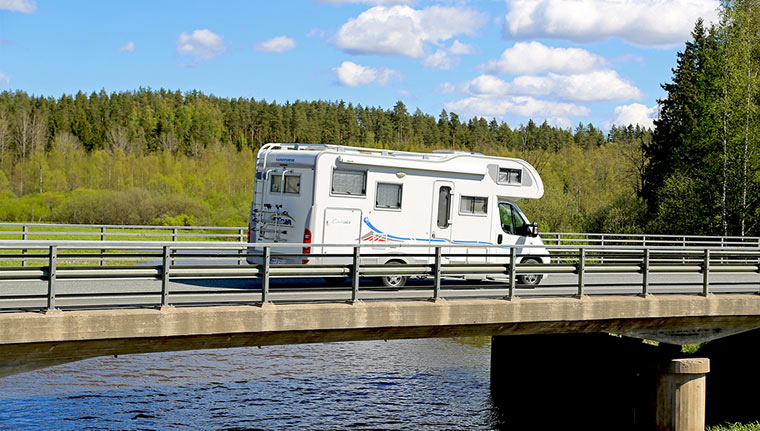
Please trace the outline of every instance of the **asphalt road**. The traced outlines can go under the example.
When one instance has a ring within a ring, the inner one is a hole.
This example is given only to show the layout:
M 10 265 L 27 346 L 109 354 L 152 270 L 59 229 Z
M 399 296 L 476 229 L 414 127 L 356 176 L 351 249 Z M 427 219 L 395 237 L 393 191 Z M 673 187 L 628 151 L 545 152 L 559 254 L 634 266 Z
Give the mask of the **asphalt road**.
M 56 305 L 62 308 L 128 306 L 154 306 L 161 303 L 161 282 L 157 280 L 112 279 L 104 280 L 83 279 L 79 280 L 56 280 Z M 227 278 L 223 279 L 195 279 L 173 280 L 169 283 L 169 302 L 174 305 L 245 303 L 256 303 L 261 301 L 261 280 L 248 278 Z M 302 279 L 273 279 L 270 284 L 270 301 L 277 303 L 339 301 L 348 301 L 351 297 L 351 283 L 347 280 L 328 280 L 320 278 Z M 47 306 L 47 281 L 11 281 L 0 281 L 0 310 L 38 309 Z M 364 300 L 427 299 L 433 296 L 433 280 L 410 280 L 404 288 L 396 290 L 386 289 L 375 279 L 362 279 L 358 298 Z M 641 275 L 615 275 L 585 274 L 585 295 L 635 295 L 641 293 Z M 444 280 L 441 295 L 444 299 L 503 297 L 508 293 L 506 282 L 484 281 Z M 650 278 L 649 294 L 698 294 L 702 292 L 702 276 L 698 274 L 652 274 Z M 578 294 L 577 275 L 547 275 L 536 288 L 517 287 L 515 294 L 520 297 L 566 297 Z M 710 274 L 710 293 L 760 293 L 760 273 L 738 274 Z

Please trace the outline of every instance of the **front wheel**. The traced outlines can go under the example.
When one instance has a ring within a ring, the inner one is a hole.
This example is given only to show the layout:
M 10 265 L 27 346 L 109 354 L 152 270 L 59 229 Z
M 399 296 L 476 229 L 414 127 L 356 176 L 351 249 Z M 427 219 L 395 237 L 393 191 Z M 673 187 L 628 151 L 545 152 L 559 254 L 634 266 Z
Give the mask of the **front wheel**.
M 538 285 L 543 277 L 541 274 L 521 274 L 516 277 L 517 283 L 521 285 L 532 286 Z M 530 265 L 539 263 L 536 259 L 530 258 L 521 261 L 521 263 Z
M 383 285 L 388 288 L 397 289 L 403 287 L 406 283 L 408 277 L 399 275 L 390 275 L 386 276 L 381 276 L 380 278 Z M 386 263 L 387 264 L 391 264 L 400 265 L 404 264 L 404 262 L 394 260 Z

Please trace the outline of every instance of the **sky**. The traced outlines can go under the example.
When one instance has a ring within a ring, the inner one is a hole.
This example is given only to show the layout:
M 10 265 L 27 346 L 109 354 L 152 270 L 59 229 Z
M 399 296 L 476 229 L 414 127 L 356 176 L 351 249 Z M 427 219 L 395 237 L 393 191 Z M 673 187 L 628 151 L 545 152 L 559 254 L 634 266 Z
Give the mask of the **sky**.
M 718 0 L 292 0 L 270 1 L 130 0 L 0 0 L 0 91 L 23 91 L 38 96 L 59 97 L 63 94 L 133 91 L 142 88 L 195 91 L 227 98 L 251 98 L 273 102 L 327 100 L 391 109 L 400 99 L 411 113 L 418 109 L 437 118 L 443 109 L 467 119 L 477 116 L 503 121 L 515 128 L 531 119 L 565 128 L 591 123 L 606 130 L 613 125 L 639 124 L 649 128 L 657 114 L 657 100 L 666 96 L 660 85 L 671 80 L 673 67 L 699 17 L 709 23 L 717 21 Z

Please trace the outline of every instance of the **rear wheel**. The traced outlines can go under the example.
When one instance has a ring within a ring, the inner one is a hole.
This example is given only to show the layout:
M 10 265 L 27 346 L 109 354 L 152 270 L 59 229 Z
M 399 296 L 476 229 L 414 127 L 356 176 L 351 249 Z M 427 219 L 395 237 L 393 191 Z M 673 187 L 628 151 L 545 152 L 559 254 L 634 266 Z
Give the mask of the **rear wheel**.
M 406 283 L 408 277 L 399 275 L 388 275 L 386 276 L 381 276 L 380 278 L 382 283 L 385 287 L 390 288 L 397 289 L 403 287 Z M 397 260 L 393 260 L 386 263 L 392 265 L 401 265 L 405 264 L 404 262 Z
M 521 285 L 530 286 L 534 286 L 538 285 L 543 277 L 541 274 L 521 274 L 516 277 L 517 283 Z M 532 258 L 528 258 L 521 261 L 521 263 L 526 264 L 537 264 L 540 262 L 537 260 Z

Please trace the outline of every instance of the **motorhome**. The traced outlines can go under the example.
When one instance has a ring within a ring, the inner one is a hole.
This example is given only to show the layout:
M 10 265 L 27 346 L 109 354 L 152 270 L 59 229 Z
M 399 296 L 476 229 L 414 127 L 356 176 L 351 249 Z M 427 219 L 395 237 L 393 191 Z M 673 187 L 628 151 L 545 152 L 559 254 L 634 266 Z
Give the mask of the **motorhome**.
M 328 263 L 323 254 L 351 253 L 353 247 L 316 247 L 317 244 L 369 245 L 371 250 L 361 252 L 381 257 L 363 258 L 362 262 L 410 264 L 430 261 L 428 257 L 415 257 L 423 252 L 419 246 L 441 247 L 447 263 L 474 263 L 491 261 L 486 255 L 500 256 L 502 264 L 509 247 L 485 247 L 489 245 L 515 245 L 532 246 L 518 249 L 519 262 L 548 263 L 549 255 L 538 233 L 536 224 L 531 224 L 517 205 L 519 199 L 539 199 L 545 191 L 538 172 L 525 160 L 489 156 L 464 151 L 435 150 L 430 154 L 330 145 L 270 143 L 263 146 L 257 154 L 254 193 L 250 212 L 249 243 L 315 243 L 313 247 L 303 247 L 303 255 L 296 258 L 286 255 L 302 252 L 291 248 L 272 246 L 272 263 Z M 542 276 L 537 274 L 523 274 L 515 280 L 522 284 L 537 284 Z M 406 278 L 389 276 L 382 279 L 387 286 L 401 287 Z M 249 263 L 256 263 L 256 259 L 250 256 Z M 252 246 L 251 252 L 261 251 Z

